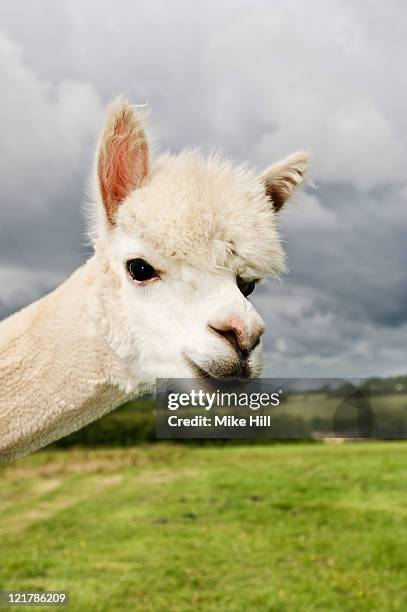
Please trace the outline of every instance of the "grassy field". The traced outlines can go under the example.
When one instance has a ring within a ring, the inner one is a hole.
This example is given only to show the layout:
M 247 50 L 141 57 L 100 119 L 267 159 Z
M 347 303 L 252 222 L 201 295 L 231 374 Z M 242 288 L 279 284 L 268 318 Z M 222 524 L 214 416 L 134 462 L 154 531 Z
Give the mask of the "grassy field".
M 407 536 L 406 522 L 407 444 L 371 442 L 336 446 L 304 445 L 194 447 L 159 444 L 132 449 L 49 451 L 39 453 L 0 470 L 0 571 L 1 589 L 62 589 L 70 591 L 70 611 L 181 611 L 192 610 L 215 611 L 407 610 L 405 591 Z

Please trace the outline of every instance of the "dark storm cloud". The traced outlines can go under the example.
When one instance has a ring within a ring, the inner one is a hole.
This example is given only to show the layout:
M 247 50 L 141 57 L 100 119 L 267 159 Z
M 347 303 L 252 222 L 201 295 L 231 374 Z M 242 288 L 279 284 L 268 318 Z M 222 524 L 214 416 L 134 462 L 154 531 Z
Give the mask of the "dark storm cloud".
M 360 320 L 369 320 L 373 323 L 395 326 L 407 320 L 407 288 L 405 268 L 407 261 L 407 243 L 405 239 L 407 227 L 407 214 L 405 198 L 398 187 L 388 187 L 362 194 L 350 186 L 337 187 L 323 186 L 318 190 L 318 198 L 324 202 L 324 208 L 335 213 L 335 222 L 325 227 L 312 226 L 312 213 L 305 237 L 297 210 L 292 212 L 284 228 L 287 234 L 287 249 L 291 264 L 291 278 L 294 282 L 320 291 L 329 286 L 329 293 L 334 299 L 333 310 L 337 316 Z M 308 215 L 305 202 L 300 215 Z
M 0 315 L 4 315 L 55 286 L 86 257 L 87 249 L 80 212 L 104 105 L 115 93 L 125 90 L 135 103 L 149 102 L 152 108 L 152 132 L 156 149 L 200 146 L 206 151 L 218 147 L 237 161 L 249 160 L 262 168 L 298 147 L 310 150 L 313 156 L 312 177 L 319 187 L 303 192 L 283 216 L 281 223 L 289 259 L 290 275 L 281 283 L 269 283 L 255 298 L 271 327 L 264 343 L 275 375 L 358 375 L 406 370 L 407 320 L 406 246 L 407 82 L 404 66 L 407 8 L 402 1 L 370 1 L 367 6 L 346 0 L 314 3 L 255 0 L 227 0 L 199 5 L 185 1 L 145 3 L 123 0 L 54 2 L 50 0 L 0 2 L 0 79 L 3 87 L 0 102 Z

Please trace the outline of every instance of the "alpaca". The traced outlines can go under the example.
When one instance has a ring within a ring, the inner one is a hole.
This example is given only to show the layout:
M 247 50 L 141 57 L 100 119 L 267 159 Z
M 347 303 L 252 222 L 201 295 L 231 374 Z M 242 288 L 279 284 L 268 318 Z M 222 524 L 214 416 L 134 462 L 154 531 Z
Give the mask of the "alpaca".
M 278 233 L 277 214 L 303 178 L 307 165 L 307 154 L 299 152 L 270 167 L 260 175 L 244 166 L 235 167 L 217 154 L 204 158 L 196 151 L 184 151 L 176 156 L 164 154 L 151 163 L 148 143 L 140 113 L 122 96 L 110 106 L 96 151 L 94 191 L 90 229 L 94 255 L 57 289 L 0 323 L 0 457 L 4 463 L 33 451 L 88 424 L 126 401 L 152 389 L 156 378 L 189 378 L 210 376 L 217 378 L 257 377 L 261 370 L 261 337 L 265 325 L 248 298 L 259 280 L 284 271 L 284 255 Z

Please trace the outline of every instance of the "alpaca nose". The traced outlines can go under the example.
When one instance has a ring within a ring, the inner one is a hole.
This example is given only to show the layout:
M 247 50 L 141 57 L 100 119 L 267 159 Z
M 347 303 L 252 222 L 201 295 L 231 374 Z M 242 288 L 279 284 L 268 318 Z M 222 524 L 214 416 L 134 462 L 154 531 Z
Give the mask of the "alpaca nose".
M 256 322 L 249 330 L 240 319 L 235 317 L 232 317 L 226 320 L 208 324 L 209 328 L 217 334 L 229 342 L 236 351 L 246 357 L 260 342 L 260 338 L 264 331 L 264 325 Z

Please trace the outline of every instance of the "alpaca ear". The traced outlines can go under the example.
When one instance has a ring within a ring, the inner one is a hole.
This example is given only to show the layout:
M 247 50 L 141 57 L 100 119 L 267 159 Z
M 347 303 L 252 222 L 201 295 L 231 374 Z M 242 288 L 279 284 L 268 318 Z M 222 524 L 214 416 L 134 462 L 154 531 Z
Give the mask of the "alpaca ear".
M 274 210 L 277 212 L 282 208 L 287 199 L 291 197 L 295 189 L 303 180 L 304 174 L 308 165 L 308 153 L 300 151 L 289 156 L 283 160 L 269 167 L 261 176 L 266 189 L 266 193 L 272 204 Z
M 120 96 L 113 102 L 109 108 L 98 146 L 96 162 L 97 183 L 108 221 L 111 225 L 115 224 L 118 208 L 125 198 L 134 190 L 140 187 L 146 179 L 149 169 L 149 155 L 147 139 L 141 122 L 134 108 L 125 97 Z

